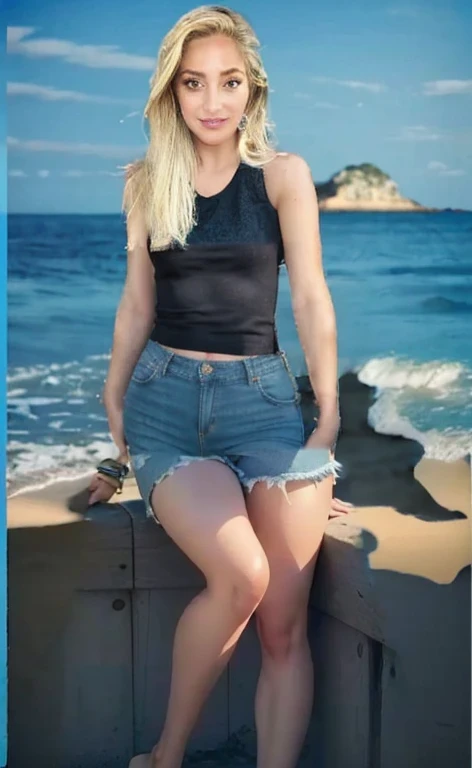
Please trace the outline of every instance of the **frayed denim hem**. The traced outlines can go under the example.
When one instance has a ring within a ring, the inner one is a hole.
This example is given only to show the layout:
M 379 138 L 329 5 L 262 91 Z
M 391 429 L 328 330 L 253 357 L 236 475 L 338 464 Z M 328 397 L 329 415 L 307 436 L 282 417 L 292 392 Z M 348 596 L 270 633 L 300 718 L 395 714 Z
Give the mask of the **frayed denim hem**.
M 286 490 L 286 483 L 292 481 L 303 480 L 312 481 L 315 485 L 332 474 L 335 478 L 339 477 L 342 469 L 342 464 L 334 459 L 332 459 L 317 470 L 311 470 L 300 472 L 287 472 L 277 476 L 263 476 L 247 479 L 241 481 L 248 493 L 250 493 L 257 482 L 266 482 L 268 489 L 275 486 L 281 489 L 285 497 L 289 504 L 291 503 Z
M 153 483 L 149 493 L 146 505 L 146 517 L 150 517 L 159 525 L 161 525 L 152 507 L 151 502 L 152 494 L 156 486 L 165 479 L 173 474 L 177 469 L 199 461 L 207 461 L 214 460 L 224 464 L 234 471 L 241 483 L 243 480 L 243 473 L 230 460 L 219 455 L 212 455 L 203 457 L 197 456 L 187 456 L 183 455 L 177 462 L 172 465 L 156 480 Z

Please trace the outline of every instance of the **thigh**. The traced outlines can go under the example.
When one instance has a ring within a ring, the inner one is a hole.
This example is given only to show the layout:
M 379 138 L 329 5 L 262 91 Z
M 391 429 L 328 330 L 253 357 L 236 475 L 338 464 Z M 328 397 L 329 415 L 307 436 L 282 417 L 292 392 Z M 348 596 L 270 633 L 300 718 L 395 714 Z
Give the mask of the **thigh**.
M 154 487 L 151 500 L 153 509 L 167 533 L 204 574 L 207 580 L 216 584 L 223 581 L 236 581 L 246 578 L 252 580 L 260 573 L 267 579 L 268 564 L 263 548 L 257 538 L 249 521 L 242 489 L 234 472 L 222 462 L 207 460 L 194 462 L 179 469 Z
M 265 482 L 257 482 L 245 500 L 250 521 L 267 557 L 270 570 L 269 586 L 258 609 L 258 615 L 273 615 L 284 624 L 299 616 L 305 616 L 317 558 L 328 519 L 332 495 L 333 478 L 329 476 L 315 485 L 309 481 L 291 481 L 286 484 L 286 494 L 276 486 L 268 488 Z

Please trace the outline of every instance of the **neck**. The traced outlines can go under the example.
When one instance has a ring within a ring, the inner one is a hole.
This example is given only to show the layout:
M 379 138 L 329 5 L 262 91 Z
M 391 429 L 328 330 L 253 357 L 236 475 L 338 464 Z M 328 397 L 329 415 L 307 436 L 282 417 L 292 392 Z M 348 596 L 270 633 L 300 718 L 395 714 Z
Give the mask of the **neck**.
M 240 159 L 237 137 L 217 146 L 209 146 L 195 139 L 195 145 L 198 161 L 198 170 L 201 172 L 217 173 L 239 165 Z

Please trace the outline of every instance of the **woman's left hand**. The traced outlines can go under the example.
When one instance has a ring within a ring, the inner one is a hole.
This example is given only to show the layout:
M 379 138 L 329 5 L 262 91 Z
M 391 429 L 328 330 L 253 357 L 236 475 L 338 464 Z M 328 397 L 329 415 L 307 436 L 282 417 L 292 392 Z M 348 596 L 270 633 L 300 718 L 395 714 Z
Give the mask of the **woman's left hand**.
M 329 519 L 340 517 L 350 513 L 353 509 L 354 505 L 349 502 L 341 501 L 343 500 L 333 497 L 331 502 L 331 506 L 329 514 Z
M 321 415 L 314 430 L 309 437 L 306 443 L 306 447 L 317 448 L 328 448 L 331 460 L 335 458 L 333 447 L 337 439 L 340 425 L 340 418 L 338 413 L 328 416 Z M 341 517 L 350 513 L 355 506 L 349 502 L 346 502 L 334 496 L 331 502 L 331 506 L 329 515 L 329 519 Z M 336 478 L 334 478 L 333 485 L 333 489 L 336 484 Z
M 306 443 L 305 447 L 310 448 L 324 448 L 332 451 L 336 442 L 340 426 L 340 417 L 338 411 L 328 414 L 322 412 L 318 418 L 316 427 L 310 435 Z

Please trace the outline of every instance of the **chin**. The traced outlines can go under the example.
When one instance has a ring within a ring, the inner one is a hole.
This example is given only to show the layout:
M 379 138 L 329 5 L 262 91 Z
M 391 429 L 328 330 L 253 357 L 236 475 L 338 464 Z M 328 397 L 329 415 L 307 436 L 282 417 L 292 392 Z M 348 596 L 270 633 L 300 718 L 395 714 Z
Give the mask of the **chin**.
M 225 130 L 214 130 L 216 131 L 202 129 L 200 125 L 196 130 L 190 129 L 194 137 L 203 144 L 210 146 L 217 146 L 235 137 L 237 133 L 237 129 L 229 129 L 226 125 Z

